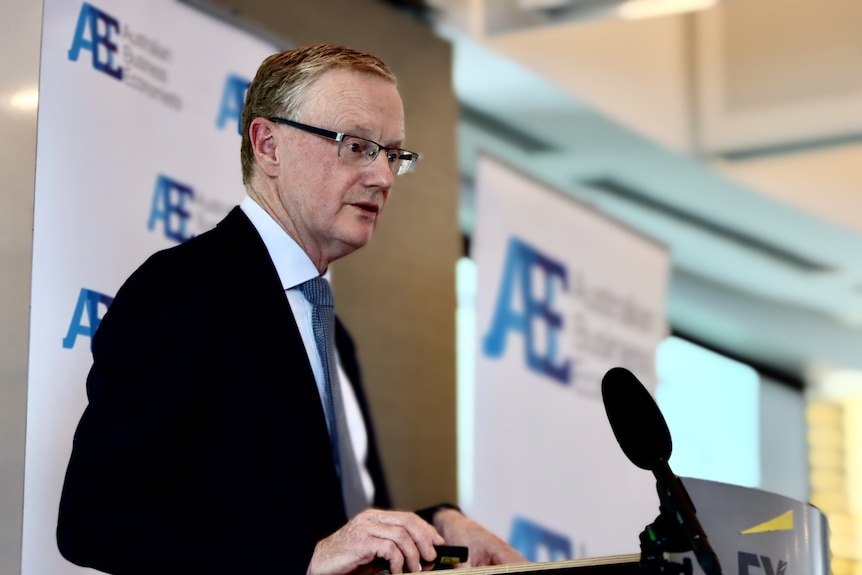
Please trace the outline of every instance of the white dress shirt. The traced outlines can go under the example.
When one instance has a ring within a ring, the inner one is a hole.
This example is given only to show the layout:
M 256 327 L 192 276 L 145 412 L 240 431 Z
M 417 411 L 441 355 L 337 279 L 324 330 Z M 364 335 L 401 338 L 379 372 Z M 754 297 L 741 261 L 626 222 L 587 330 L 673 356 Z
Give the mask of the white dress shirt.
M 308 256 L 300 247 L 260 205 L 247 195 L 239 206 L 259 233 L 274 264 L 297 324 L 317 385 L 322 402 L 324 397 L 325 378 L 321 359 L 314 340 L 312 324 L 312 306 L 299 289 L 299 285 L 319 275 L 318 271 Z M 335 349 L 338 381 L 332 383 L 340 385 L 353 450 L 357 460 L 363 487 L 369 501 L 373 501 L 374 485 L 366 466 L 368 447 L 367 433 L 356 396 Z M 323 277 L 330 282 L 330 273 L 328 269 Z M 335 423 L 327 420 L 330 427 Z

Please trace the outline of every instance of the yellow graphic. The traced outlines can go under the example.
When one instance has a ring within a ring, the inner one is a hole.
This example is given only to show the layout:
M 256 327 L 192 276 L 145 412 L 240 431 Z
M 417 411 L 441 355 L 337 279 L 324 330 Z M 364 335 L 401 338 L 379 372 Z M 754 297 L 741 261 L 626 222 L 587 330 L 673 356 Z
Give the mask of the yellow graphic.
M 777 531 L 793 531 L 793 509 L 783 514 L 772 519 L 750 528 L 741 532 L 741 534 L 750 534 Z

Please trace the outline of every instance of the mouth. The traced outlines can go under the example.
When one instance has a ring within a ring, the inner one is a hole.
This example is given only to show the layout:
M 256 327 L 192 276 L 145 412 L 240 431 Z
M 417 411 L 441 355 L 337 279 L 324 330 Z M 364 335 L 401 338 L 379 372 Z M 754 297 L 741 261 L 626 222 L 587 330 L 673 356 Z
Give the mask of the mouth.
M 358 209 L 362 212 L 369 215 L 375 215 L 380 212 L 380 207 L 376 203 L 370 202 L 358 202 L 350 204 L 354 207 Z

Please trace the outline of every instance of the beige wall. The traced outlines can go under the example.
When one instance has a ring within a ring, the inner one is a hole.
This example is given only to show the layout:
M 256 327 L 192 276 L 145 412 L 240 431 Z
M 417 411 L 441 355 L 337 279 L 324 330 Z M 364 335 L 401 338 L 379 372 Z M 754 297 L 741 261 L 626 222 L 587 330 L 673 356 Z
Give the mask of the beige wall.
M 233 10 L 241 19 L 295 45 L 317 42 L 340 43 L 378 55 L 395 71 L 406 106 L 407 146 L 423 155 L 416 172 L 400 179 L 394 188 L 382 224 L 369 247 L 337 263 L 333 273 L 337 310 L 356 340 L 393 497 L 398 507 L 413 508 L 456 498 L 455 377 L 455 292 L 454 267 L 461 249 L 457 220 L 456 101 L 451 85 L 451 48 L 426 26 L 378 0 L 316 0 L 312 2 L 286 2 L 275 0 L 213 0 L 212 4 Z
M 25 430 L 29 337 L 29 321 L 36 138 L 36 105 L 27 105 L 25 96 L 38 87 L 41 28 L 42 2 L 21 2 L 17 0 L 0 0 L 0 105 L 0 230 L 0 356 L 0 574 L 13 575 L 20 574 L 22 529 Z

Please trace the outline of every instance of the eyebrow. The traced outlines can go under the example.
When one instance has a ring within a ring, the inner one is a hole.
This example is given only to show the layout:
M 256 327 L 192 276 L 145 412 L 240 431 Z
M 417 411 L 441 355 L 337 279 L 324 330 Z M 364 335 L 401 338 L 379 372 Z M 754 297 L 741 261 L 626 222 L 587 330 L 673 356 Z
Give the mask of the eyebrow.
M 381 142 L 381 145 L 388 148 L 402 148 L 404 144 L 404 137 L 403 135 L 396 140 L 393 140 L 389 142 Z
M 371 130 L 357 124 L 347 124 L 348 128 L 341 130 L 336 130 L 336 131 L 349 135 L 360 137 L 368 140 L 373 141 L 386 148 L 393 148 L 402 149 L 404 145 L 404 137 L 403 135 L 398 138 L 387 143 L 386 141 L 379 141 L 370 136 Z

